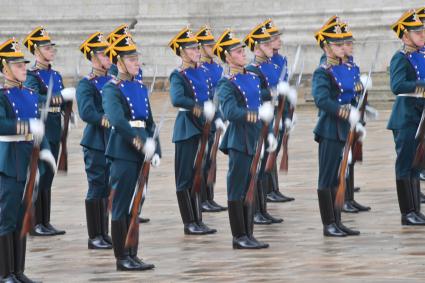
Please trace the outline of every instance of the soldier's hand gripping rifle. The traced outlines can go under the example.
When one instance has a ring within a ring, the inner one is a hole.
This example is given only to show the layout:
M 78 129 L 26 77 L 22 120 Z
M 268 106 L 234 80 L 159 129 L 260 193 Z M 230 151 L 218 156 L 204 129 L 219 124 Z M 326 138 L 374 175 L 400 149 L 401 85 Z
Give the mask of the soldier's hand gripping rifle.
M 40 156 L 40 149 L 41 139 L 34 139 L 33 149 L 31 153 L 24 193 L 23 199 L 24 213 L 23 222 L 20 236 L 23 237 L 31 230 L 33 226 L 34 208 L 34 204 L 38 195 L 37 189 L 38 169 L 38 163 Z M 47 118 L 49 108 L 52 95 L 53 83 L 53 79 L 51 75 L 50 77 L 48 86 L 48 90 L 45 103 L 43 109 L 41 109 L 41 121 L 45 122 Z
M 352 123 L 350 126 L 350 130 L 344 147 L 343 152 L 342 159 L 340 163 L 338 179 L 338 185 L 336 197 L 335 202 L 335 208 L 339 210 L 341 209 L 344 203 L 345 194 L 346 186 L 346 178 L 349 161 L 349 158 L 356 134 L 356 123 Z M 377 58 L 379 54 L 380 45 L 378 45 L 374 59 L 366 80 L 366 86 L 368 85 L 372 73 L 374 69 Z M 365 106 L 366 100 L 367 87 L 365 87 L 364 87 L 362 95 L 359 100 L 357 107 L 357 111 Z
M 270 102 L 266 102 L 261 106 L 264 109 L 259 109 L 259 116 L 263 116 L 263 123 L 258 140 L 256 145 L 256 149 L 255 154 L 251 163 L 249 179 L 249 184 L 246 196 L 244 201 L 246 205 L 253 205 L 254 201 L 254 195 L 257 184 L 258 174 L 260 169 L 260 165 L 261 155 L 263 148 L 264 140 L 266 137 L 269 129 L 269 125 L 273 118 L 274 106 Z M 264 111 L 265 115 L 260 114 L 261 111 Z M 269 112 L 270 117 L 264 117 L 269 115 L 266 113 Z

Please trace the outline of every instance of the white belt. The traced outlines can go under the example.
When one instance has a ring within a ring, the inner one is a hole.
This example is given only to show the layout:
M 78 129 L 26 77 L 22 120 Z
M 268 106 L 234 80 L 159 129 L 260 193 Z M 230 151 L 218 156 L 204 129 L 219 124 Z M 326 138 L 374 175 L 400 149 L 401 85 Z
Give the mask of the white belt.
M 34 139 L 32 134 L 29 134 L 25 135 L 4 135 L 0 136 L 0 142 L 14 142 L 29 141 L 33 141 L 33 139 Z
M 129 121 L 131 127 L 136 128 L 145 128 L 146 126 L 146 122 L 144 121 L 139 120 L 135 120 L 133 121 Z
M 399 94 L 396 96 L 403 97 L 409 97 L 422 98 L 423 96 L 423 94 L 411 93 L 402 93 L 404 94 Z
M 190 111 L 187 109 L 183 108 L 179 108 L 179 111 L 183 112 Z

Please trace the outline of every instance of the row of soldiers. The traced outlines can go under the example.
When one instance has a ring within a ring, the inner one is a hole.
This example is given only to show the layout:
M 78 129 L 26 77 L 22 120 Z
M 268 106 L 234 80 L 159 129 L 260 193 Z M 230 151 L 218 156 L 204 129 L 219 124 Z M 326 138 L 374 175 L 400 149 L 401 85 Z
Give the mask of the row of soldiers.
M 105 41 L 101 32 L 93 33 L 79 48 L 93 68 L 90 74 L 79 82 L 77 89 L 65 88 L 60 74 L 51 68 L 55 55 L 55 45 L 43 27 L 37 28 L 26 37 L 24 44 L 36 58 L 35 66 L 27 71 L 27 62 L 16 40 L 11 39 L 0 45 L 0 67 L 6 81 L 0 97 L 0 149 L 4 157 L 0 163 L 0 279 L 6 282 L 32 282 L 24 273 L 27 227 L 22 223 L 23 216 L 31 212 L 31 206 L 22 201 L 33 188 L 30 184 L 34 174 L 27 174 L 28 168 L 32 169 L 34 149 L 39 149 L 39 165 L 40 179 L 34 192 L 35 223 L 30 233 L 35 236 L 51 236 L 66 233 L 50 225 L 51 186 L 64 134 L 61 115 L 76 95 L 80 116 L 87 123 L 81 142 L 89 188 L 85 200 L 90 249 L 114 249 L 117 270 L 131 271 L 153 269 L 154 265 L 142 261 L 138 256 L 138 228 L 131 234 L 133 220 L 140 212 L 137 194 L 142 192 L 148 178 L 149 166 L 159 167 L 161 158 L 159 127 L 154 122 L 149 100 L 149 90 L 143 82 L 137 47 L 127 28 L 124 24 L 112 32 Z M 227 28 L 216 41 L 208 27 L 203 27 L 194 35 L 189 28 L 183 28 L 168 45 L 183 62 L 170 76 L 170 96 L 173 106 L 178 108 L 174 129 L 176 194 L 185 234 L 206 235 L 218 232 L 203 222 L 202 211 L 222 211 L 226 209 L 214 202 L 215 160 L 218 149 L 228 156 L 227 192 L 229 220 L 235 249 L 261 249 L 270 246 L 254 237 L 254 224 L 282 223 L 282 219 L 271 216 L 267 211 L 267 200 L 283 202 L 292 199 L 282 195 L 278 189 L 276 154 L 295 125 L 296 88 L 288 84 L 294 70 L 289 68 L 285 57 L 279 54 L 281 33 L 270 19 L 254 27 L 242 41 Z M 360 71 L 353 58 L 353 36 L 346 24 L 334 15 L 314 36 L 325 54 L 313 75 L 312 94 L 319 111 L 318 123 L 314 131 L 315 139 L 319 144 L 319 167 L 318 196 L 324 236 L 344 236 L 361 234 L 341 223 L 341 209 L 347 212 L 366 211 L 370 209 L 354 202 L 354 161 L 349 165 L 344 207 L 338 205 L 338 170 L 342 163 L 340 158 L 351 130 L 356 133 L 356 142 L 361 143 L 366 134 L 364 119 L 356 106 L 364 97 L 370 87 L 370 78 L 361 78 Z M 407 11 L 392 27 L 405 46 L 394 55 L 390 65 L 392 90 L 397 97 L 388 128 L 393 130 L 397 154 L 396 169 L 397 189 L 403 225 L 425 225 L 425 218 L 420 211 L 419 170 L 411 166 L 417 144 L 415 133 L 419 123 L 425 87 L 422 71 L 425 67 L 423 9 Z M 254 54 L 254 61 L 248 64 L 245 46 Z M 109 208 L 112 212 L 111 234 L 109 238 Z M 225 72 L 215 58 L 225 65 Z M 376 112 L 369 105 L 368 112 Z

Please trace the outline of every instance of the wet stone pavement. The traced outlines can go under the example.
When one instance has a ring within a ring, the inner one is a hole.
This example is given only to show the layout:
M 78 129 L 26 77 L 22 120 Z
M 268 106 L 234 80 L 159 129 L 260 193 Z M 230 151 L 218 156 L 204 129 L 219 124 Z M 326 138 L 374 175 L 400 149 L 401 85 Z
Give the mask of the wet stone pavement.
M 67 231 L 65 236 L 41 238 L 29 237 L 26 272 L 31 278 L 45 282 L 300 282 L 425 282 L 425 227 L 402 227 L 396 198 L 394 168 L 395 151 L 391 133 L 385 129 L 389 114 L 390 105 L 383 105 L 381 109 L 379 120 L 368 123 L 366 141 L 364 145 L 364 163 L 356 166 L 355 182 L 362 190 L 355 195 L 356 201 L 372 207 L 371 211 L 352 215 L 342 214 L 345 225 L 359 229 L 362 236 L 337 239 L 323 237 L 316 190 L 318 168 L 317 145 L 313 140 L 312 130 L 316 120 L 316 110 L 312 107 L 297 108 L 298 124 L 290 139 L 289 174 L 279 176 L 280 188 L 286 194 L 296 198 L 295 202 L 269 205 L 270 214 L 284 218 L 284 223 L 267 226 L 255 226 L 255 234 L 258 239 L 270 243 L 270 249 L 254 251 L 233 250 L 231 246 L 231 236 L 227 212 L 204 214 L 204 220 L 209 226 L 219 229 L 217 234 L 205 236 L 184 236 L 175 194 L 173 161 L 174 147 L 171 141 L 175 110 L 170 107 L 161 133 L 163 156 L 160 168 L 151 170 L 148 198 L 144 205 L 143 216 L 151 219 L 150 223 L 140 225 L 140 237 L 139 256 L 156 266 L 155 270 L 143 272 L 116 272 L 113 250 L 103 251 L 93 251 L 87 249 L 84 201 L 87 185 L 81 148 L 79 144 L 84 124 L 80 122 L 77 128 L 71 130 L 69 144 L 69 171 L 67 175 L 56 175 L 53 188 L 52 224 Z M 216 190 L 216 201 L 221 204 L 226 204 L 226 185 L 227 157 L 220 153 L 218 157 L 218 168 Z M 152 103 L 157 120 L 168 96 L 155 94 Z

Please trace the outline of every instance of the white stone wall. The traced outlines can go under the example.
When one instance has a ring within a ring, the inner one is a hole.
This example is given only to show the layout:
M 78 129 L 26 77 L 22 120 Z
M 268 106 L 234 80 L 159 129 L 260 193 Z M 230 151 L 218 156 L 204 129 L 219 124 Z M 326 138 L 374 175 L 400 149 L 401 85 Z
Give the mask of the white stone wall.
M 390 29 L 390 25 L 408 8 L 420 7 L 425 2 L 414 0 L 407 1 L 381 0 L 370 1 L 362 0 L 353 1 L 321 0 L 264 0 L 260 1 L 244 0 L 227 1 L 223 0 L 123 0 L 119 1 L 103 0 L 76 0 L 72 1 L 50 0 L 20 0 L 10 1 L 2 0 L 0 23 L 0 38 L 1 42 L 14 35 L 21 41 L 28 32 L 37 25 L 44 25 L 58 45 L 57 61 L 54 66 L 66 76 L 73 78 L 76 67 L 80 63 L 82 75 L 88 71 L 88 63 L 81 59 L 78 49 L 79 45 L 90 33 L 99 30 L 107 34 L 117 25 L 137 19 L 138 22 L 133 32 L 136 40 L 141 49 L 144 72 L 147 77 L 152 76 L 156 64 L 158 68 L 158 76 L 165 77 L 179 64 L 179 60 L 166 45 L 176 32 L 186 25 L 190 25 L 194 30 L 206 23 L 210 24 L 217 35 L 225 28 L 231 27 L 241 39 L 253 26 L 271 16 L 278 26 L 282 28 L 284 44 L 283 52 L 292 57 L 298 43 L 303 45 L 305 61 L 305 73 L 311 73 L 317 65 L 321 52 L 315 42 L 313 34 L 330 15 L 337 14 L 350 23 L 356 39 L 356 59 L 365 71 L 369 68 L 371 59 L 378 43 L 381 44 L 381 52 L 377 66 L 378 71 L 385 72 L 391 56 L 400 45 L 394 34 Z

